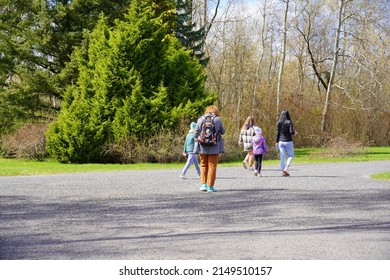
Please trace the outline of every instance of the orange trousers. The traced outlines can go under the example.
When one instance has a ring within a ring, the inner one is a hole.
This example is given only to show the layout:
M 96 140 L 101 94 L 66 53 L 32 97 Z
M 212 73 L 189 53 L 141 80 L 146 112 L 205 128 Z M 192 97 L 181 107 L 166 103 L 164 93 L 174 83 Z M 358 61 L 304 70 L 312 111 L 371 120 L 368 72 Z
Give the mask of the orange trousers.
M 206 184 L 211 187 L 214 187 L 216 176 L 217 167 L 219 155 L 217 154 L 200 154 L 199 157 L 200 157 L 201 183 L 202 184 Z

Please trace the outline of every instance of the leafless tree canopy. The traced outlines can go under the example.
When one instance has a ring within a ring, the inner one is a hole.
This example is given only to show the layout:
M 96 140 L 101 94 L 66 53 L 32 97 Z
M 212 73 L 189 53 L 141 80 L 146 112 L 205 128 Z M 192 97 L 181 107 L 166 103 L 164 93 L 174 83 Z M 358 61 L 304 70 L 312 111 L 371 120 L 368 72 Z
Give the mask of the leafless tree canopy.
M 246 117 L 253 114 L 270 142 L 274 139 L 276 112 L 283 108 L 288 108 L 294 121 L 294 125 L 300 133 L 296 138 L 297 145 L 306 146 L 316 146 L 329 139 L 341 136 L 354 141 L 376 145 L 390 145 L 390 70 L 389 66 L 390 44 L 390 6 L 387 0 L 366 1 L 362 0 L 227 0 L 223 1 L 211 0 L 197 0 L 204 4 L 208 11 L 203 13 L 211 28 L 208 33 L 206 50 L 211 59 L 207 71 L 209 88 L 218 93 L 220 108 L 226 120 L 230 138 L 234 139 Z

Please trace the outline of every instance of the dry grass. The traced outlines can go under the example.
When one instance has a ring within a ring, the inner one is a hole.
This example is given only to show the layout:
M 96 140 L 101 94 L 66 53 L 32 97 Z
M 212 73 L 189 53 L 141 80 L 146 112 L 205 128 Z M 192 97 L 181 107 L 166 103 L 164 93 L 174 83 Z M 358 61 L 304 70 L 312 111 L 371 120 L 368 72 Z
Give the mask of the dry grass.
M 45 147 L 46 141 L 45 134 L 47 127 L 47 123 L 28 123 L 13 133 L 4 137 L 2 140 L 2 145 L 3 153 L 5 157 L 19 158 L 41 160 L 48 156 Z
M 333 138 L 331 138 L 324 146 L 325 149 L 321 149 L 317 151 L 310 154 L 310 157 L 315 158 L 341 158 L 357 156 L 363 155 L 368 152 L 368 144 L 364 144 L 358 141 L 350 141 L 347 135 L 342 135 L 344 136 L 340 136 Z

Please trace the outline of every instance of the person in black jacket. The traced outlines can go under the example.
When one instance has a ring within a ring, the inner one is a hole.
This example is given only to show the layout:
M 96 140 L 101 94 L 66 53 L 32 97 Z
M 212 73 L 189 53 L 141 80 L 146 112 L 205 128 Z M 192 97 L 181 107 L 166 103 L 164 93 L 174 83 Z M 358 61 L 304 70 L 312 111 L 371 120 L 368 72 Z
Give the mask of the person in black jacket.
M 298 133 L 294 130 L 293 123 L 291 120 L 290 115 L 287 109 L 284 109 L 281 113 L 279 119 L 277 123 L 276 134 L 276 145 L 280 151 L 280 166 L 283 176 L 290 176 L 288 169 L 290 167 L 292 160 L 294 156 L 294 149 L 292 136 Z M 286 155 L 288 156 L 287 163 L 286 162 Z

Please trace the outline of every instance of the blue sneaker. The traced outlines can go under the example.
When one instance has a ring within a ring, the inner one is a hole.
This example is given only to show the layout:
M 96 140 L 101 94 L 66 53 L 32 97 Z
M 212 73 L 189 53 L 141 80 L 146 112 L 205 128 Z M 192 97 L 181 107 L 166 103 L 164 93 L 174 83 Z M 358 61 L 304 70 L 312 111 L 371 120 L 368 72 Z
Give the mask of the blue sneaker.
M 214 187 L 210 186 L 209 186 L 207 190 L 207 192 L 216 192 L 216 189 Z
M 209 189 L 208 188 L 206 184 L 202 184 L 200 188 L 200 190 L 205 192 Z

